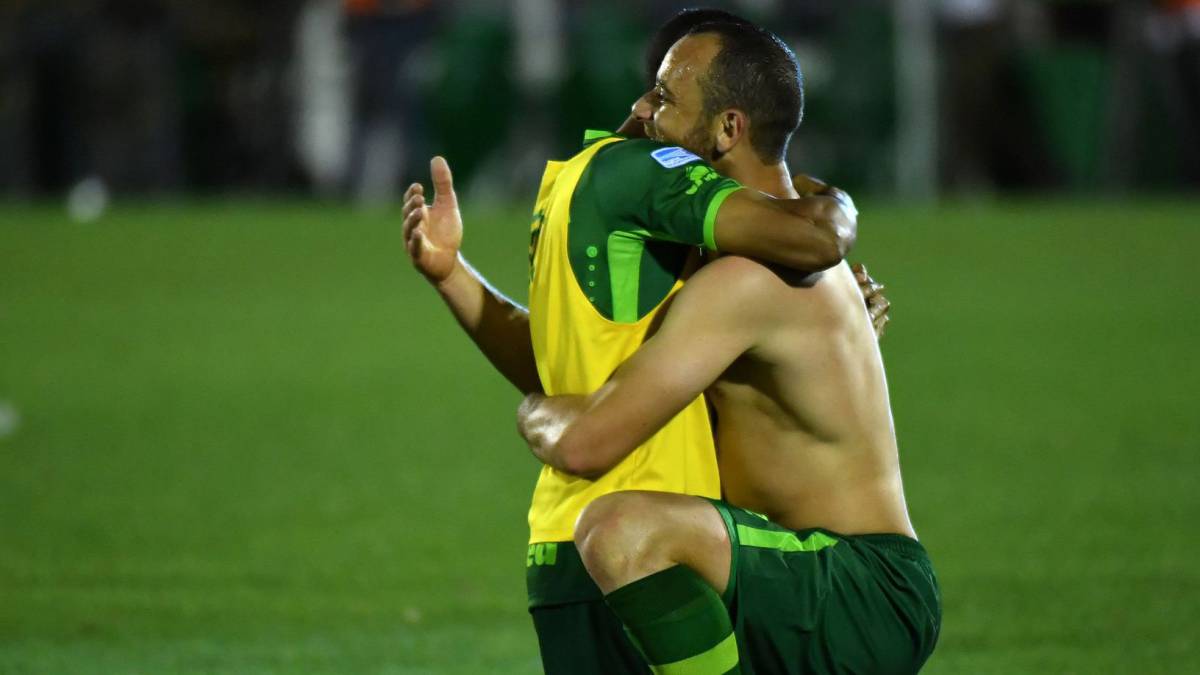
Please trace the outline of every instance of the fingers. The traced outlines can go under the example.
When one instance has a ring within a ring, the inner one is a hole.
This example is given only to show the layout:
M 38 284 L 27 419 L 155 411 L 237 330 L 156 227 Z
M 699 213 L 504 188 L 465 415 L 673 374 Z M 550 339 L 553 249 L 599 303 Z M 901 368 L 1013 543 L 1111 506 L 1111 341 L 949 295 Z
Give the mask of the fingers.
M 859 263 L 852 266 L 851 269 L 863 295 L 864 299 L 870 300 L 881 293 L 887 287 L 872 280 L 864 264 Z
M 410 228 L 409 221 L 416 214 L 423 218 L 425 211 L 425 203 L 423 194 L 417 193 L 408 198 L 405 202 L 402 211 L 402 215 L 405 225 L 404 233 L 406 239 Z
M 871 318 L 874 330 L 876 332 L 877 338 L 882 336 L 890 319 L 889 311 L 890 309 L 890 303 L 884 296 L 877 296 L 868 303 L 869 314 Z
M 403 224 L 403 238 L 406 243 L 411 239 L 419 226 L 425 221 L 427 214 L 427 210 L 422 203 L 409 210 L 406 204 L 407 215 Z
M 412 183 L 407 189 L 404 194 L 404 201 L 406 202 L 414 196 L 419 194 L 423 196 L 424 194 L 424 188 L 422 184 L 418 183 Z
M 884 296 L 879 296 L 869 301 L 868 306 L 869 312 L 873 321 L 877 321 L 881 317 L 885 317 L 890 309 L 890 303 Z
M 409 196 L 407 196 L 403 207 L 403 215 L 406 219 L 412 210 L 421 208 L 425 205 L 424 194 L 419 192 Z
M 851 267 L 852 272 L 859 287 L 867 307 L 872 324 L 878 338 L 883 336 L 886 326 L 890 320 L 890 301 L 882 293 L 887 287 L 871 278 L 865 264 L 858 263 Z
M 439 207 L 444 205 L 453 208 L 457 208 L 457 202 L 454 190 L 451 170 L 445 158 L 440 156 L 435 156 L 430 163 L 432 181 L 434 186 L 434 203 Z
M 411 237 L 407 238 L 405 243 L 407 252 L 413 261 L 418 261 L 424 244 L 424 234 L 422 230 L 417 229 L 413 232 Z
M 865 300 L 870 301 L 881 294 L 887 287 L 868 278 L 867 280 L 858 280 L 859 289 Z

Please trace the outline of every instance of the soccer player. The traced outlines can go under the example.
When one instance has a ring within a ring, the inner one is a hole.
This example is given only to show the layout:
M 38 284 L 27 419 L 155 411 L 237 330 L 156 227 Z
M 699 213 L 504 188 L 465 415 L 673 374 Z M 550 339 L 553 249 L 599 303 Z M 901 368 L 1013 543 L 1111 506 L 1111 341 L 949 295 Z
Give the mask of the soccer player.
M 815 274 L 725 255 L 699 270 L 673 299 L 658 331 L 606 381 L 587 395 L 529 395 L 519 410 L 519 429 L 546 466 L 601 483 L 706 391 L 716 410 L 720 473 L 725 500 L 644 490 L 610 492 L 590 502 L 575 529 L 576 550 L 656 673 L 916 673 L 934 648 L 940 625 L 940 596 L 931 564 L 910 523 L 902 488 L 897 449 L 881 356 L 853 277 L 846 264 Z M 760 124 L 765 110 L 790 106 L 800 97 L 799 71 L 789 50 L 765 30 L 725 23 L 700 26 L 671 49 L 660 70 L 658 86 L 634 108 L 651 137 L 685 146 L 728 177 L 781 198 L 795 196 L 782 157 L 793 126 Z
M 436 199 L 427 207 L 421 187 L 410 187 L 404 229 L 407 250 L 418 270 L 434 285 L 461 325 L 495 367 L 523 392 L 580 393 L 595 390 L 642 343 L 668 300 L 698 264 L 696 252 L 676 242 L 742 251 L 814 271 L 838 263 L 855 230 L 852 212 L 831 196 L 774 201 L 756 192 L 742 189 L 681 148 L 611 136 L 599 139 L 566 163 L 551 163 L 540 194 L 531 234 L 533 254 L 528 312 L 498 292 L 458 254 L 463 230 L 448 165 L 438 157 L 431 164 Z M 677 416 L 600 480 L 582 479 L 547 465 L 539 477 L 529 514 L 531 534 L 526 564 L 529 601 L 546 673 L 645 673 L 645 666 L 585 569 L 573 543 L 576 522 L 582 509 L 595 498 L 624 488 L 718 497 L 720 493 L 713 436 L 704 400 L 698 395 Z
M 742 189 L 682 148 L 591 132 L 586 150 L 567 162 L 551 162 L 542 183 L 531 231 L 531 305 L 528 312 L 490 287 L 458 253 L 463 231 L 448 166 L 440 158 L 431 163 L 437 199 L 427 207 L 421 185 L 409 188 L 405 209 L 404 241 L 415 266 L 433 283 L 461 324 L 494 366 L 523 392 L 578 393 L 594 390 L 642 343 L 668 299 L 698 263 L 695 248 L 701 245 L 757 256 L 812 272 L 838 263 L 854 236 L 854 210 L 842 192 L 809 182 L 825 195 L 777 201 Z M 645 672 L 646 667 L 585 570 L 573 543 L 575 522 L 582 508 L 596 497 L 620 489 L 660 490 L 714 497 L 720 495 L 711 429 L 703 400 L 697 397 L 679 416 L 600 481 L 582 480 L 552 468 L 542 470 L 531 507 L 527 578 L 531 608 L 546 672 Z M 885 300 L 877 313 L 886 322 Z M 789 113 L 799 122 L 799 105 Z M 869 284 L 863 292 L 876 295 Z

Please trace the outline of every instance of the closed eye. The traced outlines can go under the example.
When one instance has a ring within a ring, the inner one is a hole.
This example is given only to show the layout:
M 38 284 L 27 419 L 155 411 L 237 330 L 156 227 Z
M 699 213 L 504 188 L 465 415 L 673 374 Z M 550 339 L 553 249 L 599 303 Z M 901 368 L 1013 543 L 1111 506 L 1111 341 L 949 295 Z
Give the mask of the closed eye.
M 656 99 L 660 103 L 667 103 L 672 101 L 670 93 L 665 86 L 661 81 L 657 83 L 653 93 Z

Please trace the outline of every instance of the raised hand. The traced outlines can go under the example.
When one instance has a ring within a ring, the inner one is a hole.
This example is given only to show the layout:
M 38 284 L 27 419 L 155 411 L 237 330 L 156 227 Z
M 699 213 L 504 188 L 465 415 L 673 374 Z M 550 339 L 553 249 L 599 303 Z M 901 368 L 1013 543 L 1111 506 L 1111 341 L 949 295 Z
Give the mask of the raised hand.
M 890 303 L 882 293 L 885 289 L 884 285 L 878 283 L 869 275 L 865 266 L 860 263 L 851 267 L 861 292 L 878 339 L 882 337 L 889 319 Z
M 430 164 L 434 193 L 433 204 L 426 204 L 424 186 L 419 183 L 412 184 L 406 191 L 403 212 L 403 235 L 406 250 L 415 268 L 432 283 L 437 284 L 447 279 L 456 267 L 463 234 L 463 226 L 449 166 L 443 157 L 437 156 L 432 159 Z

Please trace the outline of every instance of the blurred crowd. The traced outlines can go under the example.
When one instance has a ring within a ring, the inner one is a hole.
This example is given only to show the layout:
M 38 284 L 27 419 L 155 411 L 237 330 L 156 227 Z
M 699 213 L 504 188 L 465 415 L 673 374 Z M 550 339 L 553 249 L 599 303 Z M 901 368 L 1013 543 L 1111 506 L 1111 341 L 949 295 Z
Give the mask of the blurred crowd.
M 436 151 L 450 157 L 463 182 L 479 193 L 506 197 L 533 184 L 546 157 L 569 155 L 584 128 L 615 128 L 646 85 L 641 49 L 655 26 L 680 9 L 700 4 L 733 10 L 772 28 L 795 49 L 806 74 L 807 117 L 790 155 L 805 170 L 869 192 L 893 192 L 908 168 L 900 101 L 928 99 L 916 109 L 930 131 L 915 142 L 935 158 L 928 172 L 940 191 L 1194 189 L 1200 186 L 1200 0 L 918 0 L 751 0 L 697 3 L 666 0 L 208 0 L 10 0 L 0 5 L 0 196 L 58 194 L 84 184 L 124 194 L 223 190 L 312 191 L 372 204 L 393 202 L 404 183 L 425 173 L 424 159 Z M 930 38 L 912 27 L 913 20 L 927 22 Z M 898 77 L 897 62 L 919 61 Z

